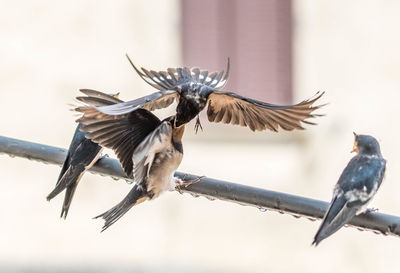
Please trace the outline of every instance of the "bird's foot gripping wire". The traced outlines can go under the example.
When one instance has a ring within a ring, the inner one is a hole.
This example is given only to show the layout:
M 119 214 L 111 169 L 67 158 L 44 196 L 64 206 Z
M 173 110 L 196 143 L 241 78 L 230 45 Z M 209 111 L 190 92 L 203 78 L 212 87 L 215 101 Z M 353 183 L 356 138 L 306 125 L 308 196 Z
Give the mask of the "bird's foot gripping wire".
M 367 214 L 375 212 L 378 212 L 380 210 L 377 208 L 368 208 L 362 213 Z
M 195 133 L 197 134 L 199 128 L 200 128 L 202 132 L 203 130 L 203 128 L 200 121 L 199 115 L 198 115 L 196 120 L 195 127 Z
M 200 176 L 194 179 L 190 180 L 185 180 L 185 179 L 187 175 L 188 174 L 184 174 L 182 178 L 174 177 L 176 186 L 176 190 L 180 193 L 182 194 L 182 186 L 186 188 L 187 187 L 190 185 L 194 184 L 201 181 L 201 179 L 205 177 L 206 176 Z

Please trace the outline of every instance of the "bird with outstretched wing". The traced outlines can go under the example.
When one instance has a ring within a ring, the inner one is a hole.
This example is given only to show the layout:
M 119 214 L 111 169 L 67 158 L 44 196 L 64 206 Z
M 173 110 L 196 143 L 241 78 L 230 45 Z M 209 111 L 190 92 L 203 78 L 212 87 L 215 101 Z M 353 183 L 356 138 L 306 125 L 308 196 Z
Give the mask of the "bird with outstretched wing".
M 264 102 L 245 97 L 232 92 L 221 91 L 229 78 L 230 63 L 228 58 L 226 71 L 209 73 L 208 71 L 197 68 L 169 68 L 165 71 L 158 72 L 144 68 L 138 69 L 127 56 L 134 69 L 143 80 L 153 87 L 160 90 L 149 95 L 133 100 L 113 105 L 96 107 L 89 115 L 122 115 L 138 109 L 145 109 L 151 111 L 167 107 L 177 100 L 176 115 L 176 127 L 189 122 L 197 116 L 195 128 L 196 132 L 201 125 L 198 115 L 207 106 L 207 114 L 209 122 L 218 122 L 249 127 L 253 131 L 271 130 L 277 132 L 279 127 L 285 130 L 304 129 L 302 124 L 316 124 L 307 120 L 319 116 L 313 112 L 324 105 L 313 105 L 325 93 L 319 92 L 311 98 L 294 105 L 277 105 Z M 85 94 L 92 91 L 87 89 L 80 90 Z

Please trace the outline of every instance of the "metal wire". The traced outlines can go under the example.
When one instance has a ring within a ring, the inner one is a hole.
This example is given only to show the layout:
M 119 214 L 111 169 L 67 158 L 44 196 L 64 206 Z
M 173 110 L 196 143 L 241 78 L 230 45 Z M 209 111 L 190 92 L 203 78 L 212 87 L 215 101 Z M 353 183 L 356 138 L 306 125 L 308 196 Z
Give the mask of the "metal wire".
M 205 177 L 198 183 L 190 185 L 186 188 L 182 187 L 182 192 L 187 192 L 194 196 L 203 196 L 211 200 L 217 199 L 221 200 L 234 202 L 243 205 L 253 206 L 263 210 L 271 210 L 286 214 L 290 214 L 297 218 L 301 217 L 305 217 L 313 221 L 323 217 L 328 206 L 327 202 L 312 199 L 284 193 L 267 190 L 249 186 L 214 179 Z M 21 157 L 46 163 L 62 165 L 66 155 L 67 150 L 61 148 L 0 136 L 0 153 L 4 153 L 14 157 Z M 377 234 L 391 235 L 400 236 L 400 217 L 375 212 L 355 217 L 349 224 L 361 230 L 370 230 Z M 115 179 L 123 179 L 130 183 L 132 182 L 124 173 L 118 161 L 107 157 L 102 157 L 90 170 L 91 172 L 113 177 Z M 195 178 L 198 176 L 176 172 L 175 175 L 181 178 L 185 177 L 186 180 Z

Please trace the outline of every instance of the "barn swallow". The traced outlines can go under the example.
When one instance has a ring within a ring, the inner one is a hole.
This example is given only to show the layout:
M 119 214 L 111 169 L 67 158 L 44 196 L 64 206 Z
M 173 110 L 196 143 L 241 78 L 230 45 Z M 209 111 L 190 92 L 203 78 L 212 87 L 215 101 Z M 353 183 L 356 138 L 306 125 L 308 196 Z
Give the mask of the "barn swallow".
M 354 133 L 355 139 L 352 152 L 358 153 L 350 161 L 342 173 L 334 189 L 333 197 L 329 207 L 319 228 L 312 244 L 316 246 L 323 240 L 333 234 L 350 221 L 356 215 L 363 213 L 367 213 L 370 211 L 367 206 L 379 188 L 383 179 L 385 171 L 386 161 L 382 156 L 378 142 L 374 137 L 367 135 L 358 135 Z
M 226 71 L 209 73 L 208 71 L 197 68 L 169 68 L 165 71 L 149 71 L 144 68 L 138 69 L 127 55 L 130 63 L 141 78 L 159 91 L 137 99 L 123 103 L 110 106 L 97 107 L 97 110 L 104 114 L 113 115 L 122 115 L 141 108 L 151 111 L 169 106 L 176 100 L 178 104 L 176 110 L 176 127 L 187 123 L 197 116 L 195 128 L 196 132 L 201 125 L 198 114 L 208 105 L 207 114 L 209 122 L 221 122 L 249 127 L 253 131 L 261 131 L 267 129 L 277 132 L 279 127 L 285 130 L 304 129 L 301 124 L 316 124 L 306 120 L 318 116 L 311 113 L 324 105 L 312 106 L 324 93 L 318 93 L 313 97 L 294 105 L 275 105 L 245 97 L 232 92 L 219 91 L 225 86 L 228 79 L 230 65 L 228 60 Z
M 91 167 L 97 160 L 101 154 L 102 147 L 95 143 L 85 137 L 86 133 L 81 131 L 83 124 L 78 124 L 76 129 L 65 160 L 60 173 L 54 190 L 47 196 L 47 200 L 49 201 L 65 189 L 66 189 L 61 215 L 65 219 L 67 216 L 70 205 L 77 186 L 85 171 Z M 97 106 L 113 104 L 123 102 L 118 99 L 118 94 L 112 96 L 95 91 L 91 93 L 91 98 L 90 103 Z
M 161 121 L 154 114 L 144 109 L 138 109 L 126 114 L 115 116 L 104 115 L 100 117 L 94 118 L 82 116 L 78 121 L 86 125 L 81 129 L 89 133 L 85 136 L 102 146 L 113 149 L 117 156 L 127 176 L 134 179 L 135 184 L 126 197 L 119 203 L 109 210 L 95 218 L 102 218 L 106 221 L 101 231 L 104 231 L 119 219 L 132 207 L 146 200 L 153 200 L 166 190 L 174 190 L 176 186 L 180 186 L 183 182 L 173 176 L 181 161 L 183 156 L 183 148 L 181 140 L 184 132 L 184 124 L 176 128 L 176 120 L 174 115 Z M 90 112 L 90 108 L 78 109 L 77 110 L 84 113 Z

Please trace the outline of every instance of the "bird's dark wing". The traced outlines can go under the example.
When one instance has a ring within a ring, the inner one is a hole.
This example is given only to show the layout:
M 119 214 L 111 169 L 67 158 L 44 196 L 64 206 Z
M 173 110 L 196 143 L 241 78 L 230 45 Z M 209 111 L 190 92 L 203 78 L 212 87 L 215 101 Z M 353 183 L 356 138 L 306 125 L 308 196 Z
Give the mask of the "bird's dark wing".
M 244 126 L 248 126 L 253 131 L 259 131 L 267 129 L 277 131 L 280 126 L 283 130 L 304 129 L 301 123 L 315 124 L 305 120 L 319 115 L 311 113 L 324 105 L 312 106 L 324 93 L 318 93 L 312 98 L 294 105 L 283 106 L 270 104 L 244 97 L 234 93 L 215 91 L 210 94 L 208 98 L 208 108 L 207 110 L 208 120 L 212 122 L 220 122 Z
M 191 82 L 209 86 L 215 89 L 220 89 L 225 86 L 229 76 L 230 64 L 229 57 L 228 59 L 226 73 L 224 71 L 216 72 L 209 73 L 208 71 L 197 68 L 192 68 L 190 69 L 186 67 L 180 68 L 168 68 L 167 71 L 160 71 L 158 72 L 151 70 L 150 71 L 144 68 L 138 69 L 131 60 L 127 54 L 127 56 L 129 61 L 139 76 L 147 83 L 155 88 L 159 90 L 174 90 L 178 86 L 185 83 Z
M 61 217 L 66 217 L 76 187 L 86 168 L 94 163 L 101 151 L 101 147 L 85 138 L 85 134 L 79 130 L 82 126 L 80 123 L 77 127 L 72 141 L 69 148 L 67 156 L 65 160 L 57 181 L 56 186 L 51 193 L 47 196 L 47 200 L 51 200 L 53 198 L 65 189 L 67 190 L 64 201 Z
M 71 157 L 70 150 L 68 150 L 67 155 L 63 163 L 63 165 L 56 183 L 56 187 L 58 185 L 61 179 L 65 173 L 67 171 L 70 164 Z
M 81 164 L 79 165 L 75 165 L 77 166 L 70 165 L 66 171 L 58 182 L 54 190 L 48 194 L 47 199 L 49 201 L 70 185 L 75 184 L 79 181 L 85 170 L 85 167 Z
M 384 177 L 386 161 L 381 157 L 361 155 L 355 155 L 346 167 L 339 179 L 338 184 L 349 202 L 349 206 L 361 206 L 369 201 L 376 193 Z
M 85 117 L 90 118 L 96 116 L 100 119 L 102 115 L 122 115 L 134 111 L 138 109 L 144 109 L 150 111 L 167 107 L 173 103 L 174 101 L 179 99 L 179 94 L 175 91 L 168 90 L 164 91 L 156 92 L 155 93 L 133 100 L 116 104 L 106 106 L 102 106 L 94 108 L 90 111 L 85 111 Z M 85 102 L 88 99 L 82 99 L 83 97 L 77 97 L 78 100 Z M 82 112 L 80 106 L 75 110 Z
M 142 109 L 137 110 L 123 115 L 114 116 L 101 114 L 103 115 L 88 118 L 84 109 L 83 111 L 84 115 L 78 121 L 85 125 L 81 130 L 89 133 L 85 136 L 88 138 L 104 147 L 112 149 L 116 154 L 124 170 L 128 176 L 132 175 L 133 166 L 132 157 L 134 150 L 143 140 L 150 133 L 160 124 L 160 120 L 149 111 Z M 88 107 L 87 111 L 91 111 L 93 108 Z
M 172 137 L 172 128 L 171 124 L 167 121 L 163 121 L 160 125 L 145 138 L 136 148 L 133 154 L 134 170 L 133 169 L 135 181 L 139 183 L 146 180 L 144 178 L 148 176 L 156 154 L 164 150 L 172 145 L 171 139 Z
M 66 191 L 61 214 L 61 218 L 62 217 L 66 218 L 71 202 L 77 186 L 80 180 L 86 169 L 95 163 L 97 159 L 101 152 L 101 147 L 95 143 L 86 138 L 77 146 L 76 150 L 70 150 L 67 160 L 66 159 L 67 164 L 64 164 L 63 168 L 61 172 L 59 180 L 57 182 L 56 186 L 51 193 L 47 196 L 47 200 L 51 200 L 53 198 L 66 188 Z
M 88 89 L 81 89 L 80 91 L 86 95 L 88 95 L 86 97 L 82 96 L 76 98 L 79 100 L 87 104 L 94 106 L 103 106 L 121 103 L 124 102 L 115 96 L 109 95 L 99 91 Z
M 65 189 L 66 190 L 61 215 L 61 217 L 66 218 L 71 203 L 78 184 L 86 169 L 92 166 L 96 161 L 101 152 L 102 148 L 97 144 L 86 138 L 84 133 L 79 130 L 84 126 L 80 123 L 76 129 L 65 160 L 59 176 L 57 180 L 56 186 L 51 193 L 47 196 L 47 200 L 51 200 L 53 198 Z M 109 105 L 122 102 L 114 96 L 108 95 L 98 91 L 86 89 L 82 91 L 89 96 L 84 98 L 87 98 L 85 102 L 92 105 L 99 106 Z
M 79 130 L 84 126 L 81 124 L 79 124 L 76 129 L 74 136 L 69 148 L 67 156 L 65 160 L 61 171 L 56 184 L 56 188 L 51 192 L 47 198 L 49 200 L 56 196 L 60 192 L 69 185 L 79 182 L 77 180 L 85 170 L 86 167 L 92 165 L 98 156 L 101 151 L 101 147 L 95 143 L 85 138 L 85 134 Z
M 323 221 L 320 226 L 314 238 L 313 244 L 317 245 L 323 240 L 331 235 L 337 231 L 352 219 L 356 215 L 358 208 L 354 207 L 348 207 L 348 201 L 344 195 L 342 191 L 336 195 L 333 198 L 327 212 L 324 217 Z
M 88 96 L 80 96 L 76 97 L 76 99 L 86 104 L 85 106 L 80 106 L 75 108 L 74 110 L 80 112 L 84 113 L 89 116 L 95 116 L 99 114 L 100 114 L 96 109 L 95 107 L 108 106 L 116 104 L 123 103 L 123 101 L 119 99 L 115 96 L 109 95 L 99 91 L 88 89 L 81 89 L 80 91 Z
M 74 152 L 77 151 L 79 146 L 86 140 L 85 135 L 86 134 L 82 132 L 79 130 L 83 127 L 80 123 L 76 128 L 74 133 L 73 138 L 70 144 L 68 151 L 58 178 L 56 184 L 57 185 L 58 185 L 61 179 L 71 164 L 72 157 Z

